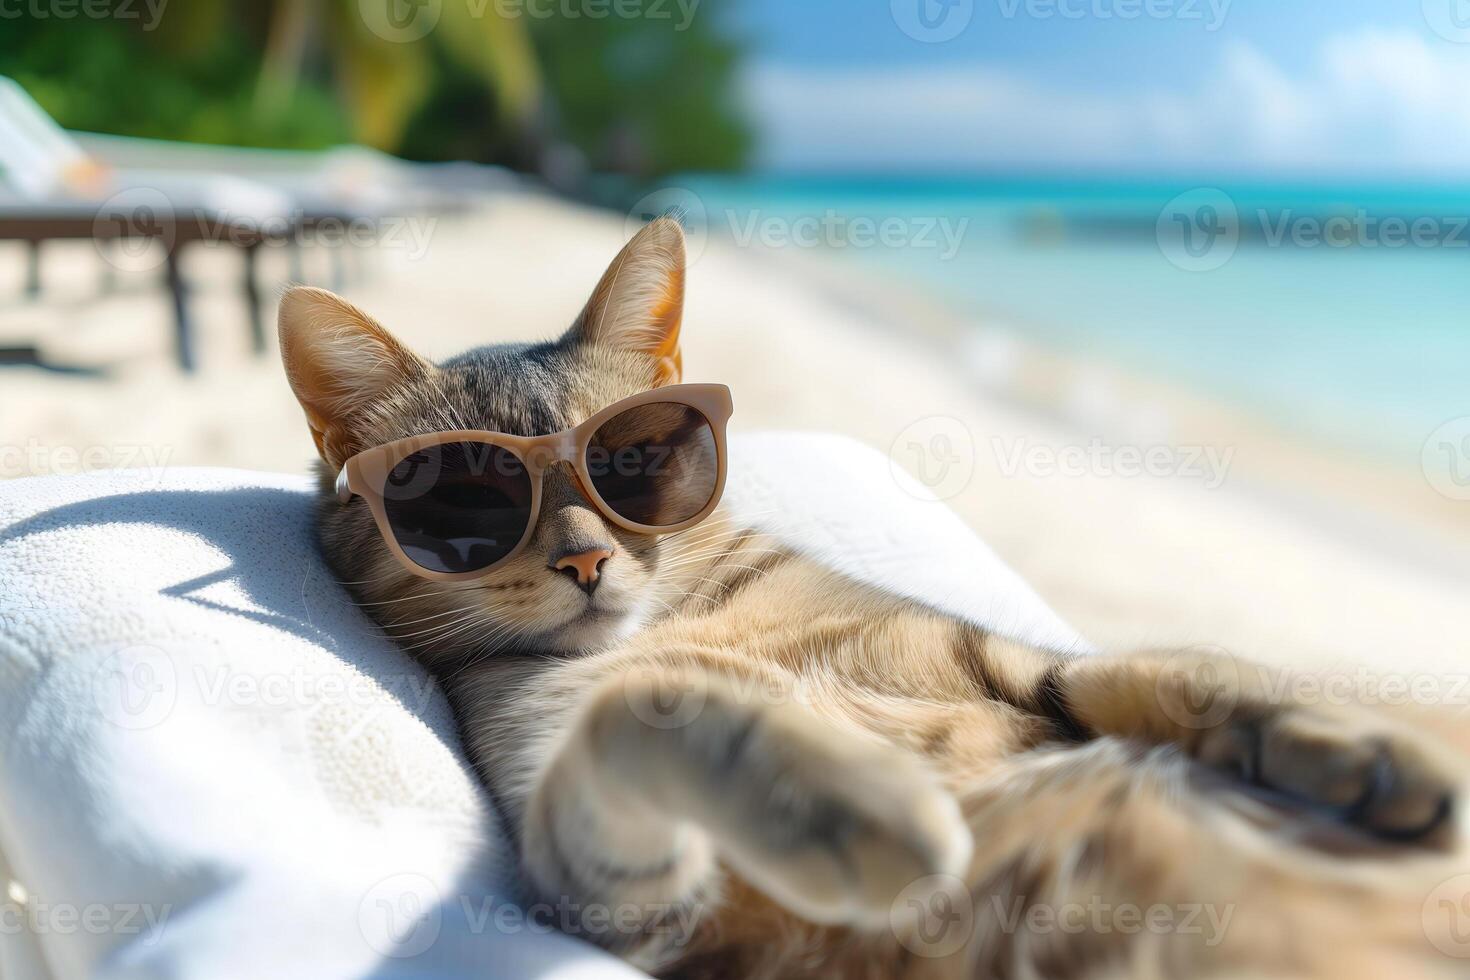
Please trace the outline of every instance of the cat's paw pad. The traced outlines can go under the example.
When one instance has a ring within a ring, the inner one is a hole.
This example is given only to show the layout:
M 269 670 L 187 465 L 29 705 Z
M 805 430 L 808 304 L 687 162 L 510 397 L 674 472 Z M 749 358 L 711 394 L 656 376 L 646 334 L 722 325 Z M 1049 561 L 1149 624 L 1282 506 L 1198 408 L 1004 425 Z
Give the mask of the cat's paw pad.
M 1243 778 L 1324 808 L 1346 822 L 1382 839 L 1436 845 L 1446 841 L 1456 800 L 1458 777 L 1427 748 L 1406 735 L 1374 728 L 1352 715 L 1287 708 L 1223 728 L 1202 743 L 1201 759 L 1239 773 Z

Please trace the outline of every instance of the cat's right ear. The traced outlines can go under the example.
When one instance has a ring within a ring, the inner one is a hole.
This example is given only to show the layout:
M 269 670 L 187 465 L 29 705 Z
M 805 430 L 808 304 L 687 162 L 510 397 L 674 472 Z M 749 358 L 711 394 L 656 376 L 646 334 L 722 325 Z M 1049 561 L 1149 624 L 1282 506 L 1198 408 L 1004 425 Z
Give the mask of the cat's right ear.
M 321 457 L 334 469 L 366 447 L 355 434 L 364 410 L 406 384 L 426 380 L 434 370 L 431 364 L 408 350 L 371 317 L 329 291 L 298 286 L 288 291 L 281 300 L 278 324 L 282 356 L 288 380 L 301 405 Z
M 674 219 L 663 216 L 643 228 L 614 259 L 567 337 L 570 342 L 591 344 L 648 358 L 653 385 L 679 382 L 682 369 L 679 336 L 684 300 L 685 266 L 685 240 L 682 227 Z

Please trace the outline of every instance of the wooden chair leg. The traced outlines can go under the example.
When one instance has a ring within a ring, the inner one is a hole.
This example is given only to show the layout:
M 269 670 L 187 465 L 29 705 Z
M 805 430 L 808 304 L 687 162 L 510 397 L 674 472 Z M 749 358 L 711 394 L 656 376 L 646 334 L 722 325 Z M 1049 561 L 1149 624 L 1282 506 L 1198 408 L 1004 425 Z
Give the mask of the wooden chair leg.
M 99 240 L 95 243 L 103 259 L 98 284 L 99 295 L 107 296 L 116 292 L 118 287 L 116 256 L 117 248 L 115 242 Z
M 244 251 L 244 267 L 243 280 L 251 338 L 252 350 L 257 355 L 263 355 L 266 351 L 266 336 L 263 303 L 257 275 L 259 242 L 245 246 Z
M 25 287 L 25 296 L 33 299 L 39 297 L 42 290 L 41 267 L 41 242 L 37 240 L 28 241 L 28 250 L 27 269 Z
M 193 373 L 196 367 L 193 339 L 192 324 L 189 314 L 185 287 L 180 266 L 180 248 L 169 248 L 167 259 L 167 282 L 173 301 L 175 313 L 176 355 L 179 366 L 185 373 Z

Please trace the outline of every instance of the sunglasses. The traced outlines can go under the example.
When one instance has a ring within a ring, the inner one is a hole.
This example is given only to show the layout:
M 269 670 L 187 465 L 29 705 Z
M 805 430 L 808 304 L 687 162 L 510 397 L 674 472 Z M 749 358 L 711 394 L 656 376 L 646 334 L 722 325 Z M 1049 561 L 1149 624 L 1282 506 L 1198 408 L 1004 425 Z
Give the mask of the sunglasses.
M 346 461 L 335 483 L 340 502 L 347 503 L 354 494 L 365 499 L 390 552 L 414 574 L 437 582 L 476 578 L 518 554 L 532 536 L 540 506 L 544 473 L 559 462 L 568 464 L 584 497 L 611 523 L 633 533 L 664 534 L 691 528 L 709 515 L 718 504 L 726 478 L 726 425 L 733 411 L 730 389 L 720 384 L 684 384 L 652 389 L 610 405 L 579 425 L 559 433 L 533 437 L 467 430 L 413 436 L 361 452 Z

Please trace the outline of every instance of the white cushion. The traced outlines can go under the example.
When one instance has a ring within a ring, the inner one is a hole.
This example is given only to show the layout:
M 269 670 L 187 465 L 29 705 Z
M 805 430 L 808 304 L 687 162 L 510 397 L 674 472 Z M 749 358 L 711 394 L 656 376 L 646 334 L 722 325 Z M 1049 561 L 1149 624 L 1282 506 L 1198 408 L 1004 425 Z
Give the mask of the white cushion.
M 203 976 L 567 978 L 637 975 L 594 948 L 527 922 L 506 896 L 508 857 L 489 800 L 464 763 L 447 704 L 425 673 L 377 632 L 318 558 L 311 530 L 311 485 L 306 478 L 215 469 L 125 471 L 0 483 L 0 874 L 11 893 L 0 897 L 0 975 L 10 978 Z M 729 502 L 860 577 L 877 580 L 1000 630 L 1051 646 L 1084 649 L 1085 645 L 945 507 L 873 450 L 831 436 L 771 434 L 733 440 Z

